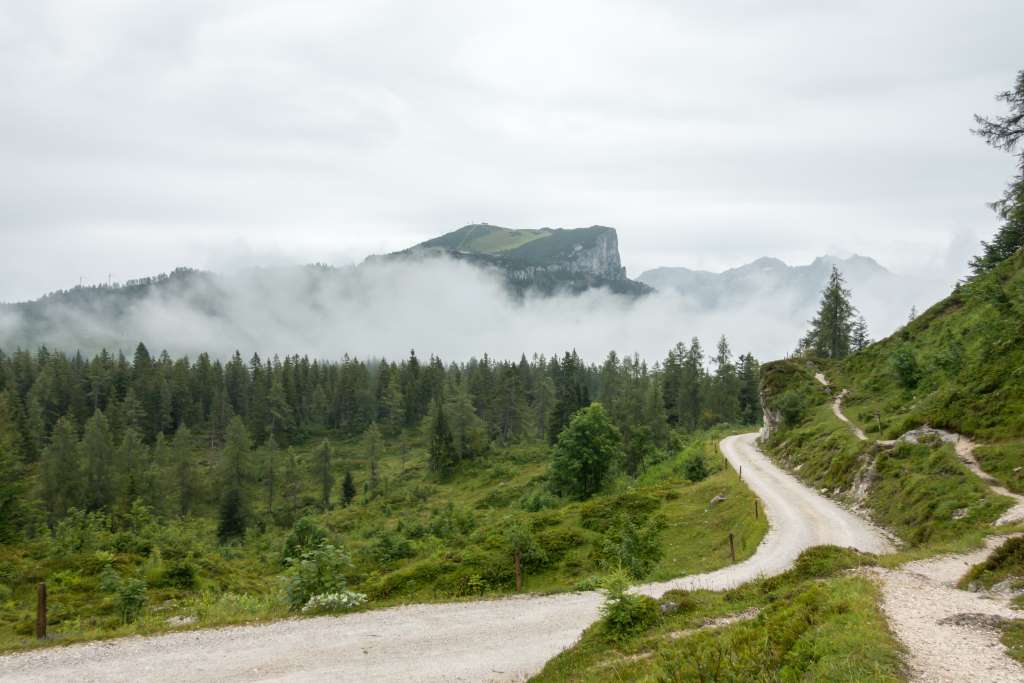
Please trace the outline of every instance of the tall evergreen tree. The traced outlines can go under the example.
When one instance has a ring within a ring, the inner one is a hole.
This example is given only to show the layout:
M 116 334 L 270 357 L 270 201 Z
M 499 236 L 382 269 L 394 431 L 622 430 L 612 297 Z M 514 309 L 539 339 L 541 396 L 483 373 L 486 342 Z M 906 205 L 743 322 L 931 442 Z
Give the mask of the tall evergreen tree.
M 7 392 L 2 392 L 0 396 L 0 545 L 16 541 L 21 536 L 22 528 L 26 521 L 27 507 L 24 465 L 16 435 L 14 418 Z
M 352 475 L 350 470 L 346 470 L 345 473 L 342 484 L 341 496 L 342 504 L 346 507 L 350 505 L 356 494 L 356 489 Z
M 97 510 L 110 507 L 115 500 L 115 476 L 114 450 L 107 419 L 102 412 L 97 411 L 86 421 L 80 447 L 80 457 L 85 467 L 85 477 L 86 481 L 84 501 L 88 509 Z
M 330 496 L 334 481 L 332 466 L 333 466 L 333 451 L 328 441 L 324 439 L 314 453 L 314 463 L 316 478 L 320 486 L 321 496 L 321 505 L 322 509 L 326 510 L 330 508 Z
M 368 477 L 366 485 L 369 492 L 372 494 L 376 493 L 380 483 L 379 460 L 381 454 L 382 444 L 382 437 L 381 432 L 376 423 L 373 421 L 364 433 L 362 441 L 362 449 L 366 457 L 368 468 Z
M 552 454 L 551 473 L 552 485 L 556 493 L 580 499 L 587 499 L 600 490 L 614 462 L 621 456 L 622 440 L 620 433 L 600 403 L 595 403 L 575 414 L 566 428 L 560 434 Z
M 192 437 L 191 433 L 187 426 L 183 424 L 176 430 L 171 449 L 172 467 L 179 514 L 183 517 L 189 515 L 194 509 L 199 497 L 199 483 L 194 461 Z
M 1017 73 L 1014 89 L 998 94 L 997 99 L 1009 104 L 1010 113 L 990 119 L 975 115 L 978 127 L 974 132 L 994 148 L 1017 154 L 1017 173 L 1011 180 L 1002 198 L 994 203 L 993 207 L 1003 223 L 991 241 L 982 242 L 982 254 L 972 259 L 970 265 L 975 274 L 985 272 L 1010 257 L 1024 246 L 1024 148 L 1017 150 L 1024 135 L 1024 69 Z
M 43 452 L 40 469 L 40 481 L 41 495 L 51 523 L 55 523 L 62 519 L 71 507 L 81 506 L 84 486 L 78 452 L 78 437 L 75 426 L 70 418 L 66 416 L 58 420 L 51 435 L 50 442 Z M 14 437 L 11 431 L 7 438 Z
M 799 344 L 799 351 L 824 358 L 837 359 L 845 358 L 850 353 L 853 328 L 853 317 L 857 313 L 851 302 L 851 291 L 845 287 L 845 281 L 837 266 L 833 265 L 829 280 L 823 292 L 817 315 L 810 323 L 811 328 Z
M 867 324 L 863 316 L 859 316 L 853 323 L 851 329 L 851 351 L 854 352 L 860 351 L 871 343 L 869 336 Z
M 443 480 L 449 479 L 458 464 L 458 459 L 453 437 L 446 416 L 443 404 L 439 399 L 436 403 L 430 433 L 429 464 L 430 470 Z

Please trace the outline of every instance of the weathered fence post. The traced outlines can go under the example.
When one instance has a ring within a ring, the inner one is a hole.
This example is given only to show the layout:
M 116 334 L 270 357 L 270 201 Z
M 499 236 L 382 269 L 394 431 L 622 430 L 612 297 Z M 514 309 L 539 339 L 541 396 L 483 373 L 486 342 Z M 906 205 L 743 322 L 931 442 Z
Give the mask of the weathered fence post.
M 730 550 L 732 562 L 736 562 L 734 542 L 734 537 L 733 533 L 730 533 L 729 536 Z
M 45 582 L 39 582 L 37 588 L 37 614 L 35 632 L 36 638 L 41 640 L 46 638 L 47 621 L 47 592 Z
M 755 498 L 754 503 L 754 507 L 755 519 L 759 519 L 758 502 Z
M 738 471 L 739 477 L 739 478 L 742 482 L 742 465 L 739 465 Z

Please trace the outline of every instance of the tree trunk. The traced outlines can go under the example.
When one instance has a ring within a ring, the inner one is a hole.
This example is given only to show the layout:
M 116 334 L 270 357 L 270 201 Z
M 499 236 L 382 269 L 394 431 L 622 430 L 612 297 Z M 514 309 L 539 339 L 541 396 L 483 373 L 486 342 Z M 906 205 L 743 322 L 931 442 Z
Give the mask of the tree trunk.
M 522 579 L 521 556 L 521 552 L 517 550 L 514 555 L 514 568 L 516 592 L 522 592 Z

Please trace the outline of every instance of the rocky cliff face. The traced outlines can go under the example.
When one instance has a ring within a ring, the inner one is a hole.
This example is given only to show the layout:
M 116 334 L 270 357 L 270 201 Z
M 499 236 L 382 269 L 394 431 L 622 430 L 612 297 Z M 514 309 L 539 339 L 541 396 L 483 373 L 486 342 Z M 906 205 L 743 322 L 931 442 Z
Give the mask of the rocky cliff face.
M 640 295 L 652 291 L 649 286 L 628 279 L 621 262 L 615 229 L 603 226 L 575 229 L 516 230 L 481 224 L 468 226 L 383 258 L 436 256 L 442 255 L 501 270 L 513 291 L 521 294 L 528 290 L 550 293 L 565 291 L 577 293 L 592 287 L 607 287 L 617 293 Z

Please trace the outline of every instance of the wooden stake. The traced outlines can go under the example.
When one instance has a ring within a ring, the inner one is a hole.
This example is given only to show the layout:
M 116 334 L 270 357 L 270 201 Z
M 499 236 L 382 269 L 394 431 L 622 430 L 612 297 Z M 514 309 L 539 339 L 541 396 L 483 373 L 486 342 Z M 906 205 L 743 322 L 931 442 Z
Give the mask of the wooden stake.
M 46 638 L 47 622 L 47 592 L 45 582 L 40 582 L 37 587 L 37 614 L 35 632 L 36 638 L 41 640 Z
M 514 571 L 516 592 L 518 593 L 522 591 L 522 580 L 521 557 L 521 552 L 517 549 L 514 554 Z
M 741 479 L 742 481 L 742 465 L 740 465 L 738 471 L 740 481 Z
M 734 542 L 734 537 L 733 533 L 730 533 L 729 536 L 730 550 L 732 562 L 736 562 Z
M 755 498 L 754 503 L 754 507 L 755 519 L 759 518 L 758 506 L 758 502 Z

